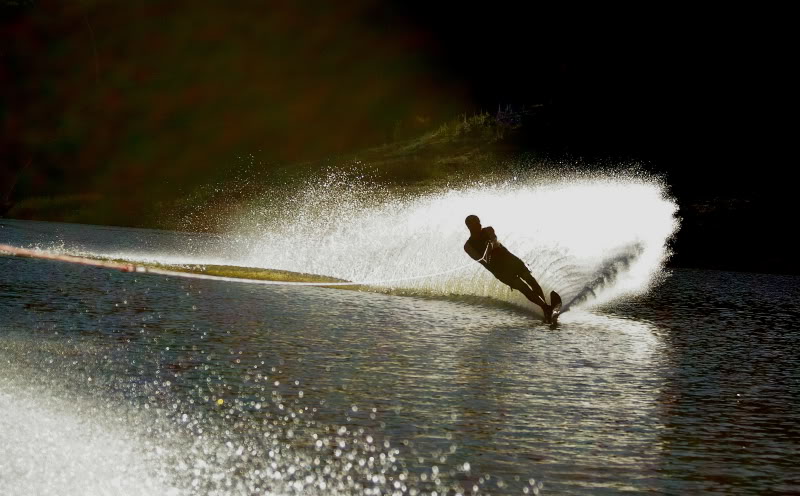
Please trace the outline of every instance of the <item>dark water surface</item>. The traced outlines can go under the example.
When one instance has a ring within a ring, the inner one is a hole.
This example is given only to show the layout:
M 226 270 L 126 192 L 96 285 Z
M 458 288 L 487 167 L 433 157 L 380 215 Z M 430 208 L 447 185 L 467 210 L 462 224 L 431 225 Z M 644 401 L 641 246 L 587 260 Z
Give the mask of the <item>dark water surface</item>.
M 0 446 L 0 484 L 10 494 L 427 494 L 615 494 L 624 491 L 687 494 L 712 491 L 746 494 L 800 492 L 800 331 L 800 277 L 678 270 L 648 295 L 595 310 L 566 312 L 558 329 L 550 329 L 515 307 L 482 299 L 404 296 L 358 291 L 189 280 L 0 255 Z M 2 220 L 0 243 L 29 246 L 58 239 L 69 244 L 148 246 L 152 250 L 187 246 L 182 234 Z

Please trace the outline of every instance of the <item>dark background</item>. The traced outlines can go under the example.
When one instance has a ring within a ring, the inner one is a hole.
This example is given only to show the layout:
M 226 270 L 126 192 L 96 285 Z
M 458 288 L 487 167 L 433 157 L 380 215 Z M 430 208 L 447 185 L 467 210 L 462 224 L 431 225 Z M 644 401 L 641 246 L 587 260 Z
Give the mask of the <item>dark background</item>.
M 799 273 L 792 248 L 794 163 L 785 155 L 795 104 L 787 12 L 664 6 L 650 10 L 590 10 L 575 5 L 553 9 L 498 2 L 479 4 L 352 0 L 336 2 L 119 2 L 88 0 L 75 2 L 0 0 L 0 126 L 0 198 L 6 209 L 29 198 L 59 198 L 65 209 L 110 197 L 108 222 L 134 225 L 150 202 L 189 193 L 195 185 L 223 180 L 227 164 L 246 154 L 258 154 L 264 167 L 319 158 L 393 141 L 400 127 L 408 134 L 427 131 L 458 115 L 538 104 L 542 110 L 516 137 L 516 146 L 588 164 L 638 162 L 665 177 L 680 205 L 683 222 L 672 263 L 678 266 Z
M 420 24 L 432 30 L 442 47 L 438 63 L 461 81 L 468 81 L 474 101 L 485 107 L 501 102 L 522 103 L 535 101 L 552 104 L 557 128 L 542 145 L 589 157 L 638 158 L 654 162 L 683 188 L 708 190 L 721 193 L 773 190 L 776 174 L 789 164 L 781 163 L 778 149 L 790 133 L 783 123 L 792 116 L 788 95 L 795 93 L 790 75 L 789 34 L 779 11 L 765 12 L 750 9 L 672 8 L 648 12 L 633 10 L 587 12 L 577 8 L 568 12 L 494 4 L 489 11 L 485 6 L 449 11 L 426 11 L 421 4 L 408 8 Z

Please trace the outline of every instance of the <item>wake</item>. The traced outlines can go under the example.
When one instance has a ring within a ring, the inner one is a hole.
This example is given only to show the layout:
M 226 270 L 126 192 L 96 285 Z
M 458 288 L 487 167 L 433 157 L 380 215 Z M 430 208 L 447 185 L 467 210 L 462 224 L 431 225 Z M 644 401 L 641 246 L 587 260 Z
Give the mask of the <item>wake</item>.
M 493 226 L 501 242 L 526 263 L 546 294 L 555 289 L 568 307 L 597 305 L 623 296 L 645 292 L 663 276 L 663 267 L 670 254 L 666 243 L 678 228 L 675 202 L 668 197 L 660 180 L 641 175 L 596 176 L 576 175 L 543 181 L 537 177 L 514 177 L 491 184 L 469 184 L 410 195 L 343 176 L 333 175 L 306 183 L 294 197 L 271 202 L 269 197 L 244 206 L 229 222 L 230 254 L 242 265 L 320 274 L 350 281 L 385 281 L 379 289 L 410 294 L 489 297 L 529 308 L 530 304 L 520 293 L 511 291 L 465 254 L 462 247 L 469 234 L 463 222 L 468 214 L 478 214 L 484 226 Z
M 254 283 L 334 286 L 355 284 L 390 293 L 444 297 L 475 297 L 495 299 L 538 312 L 519 292 L 513 292 L 465 254 L 462 247 L 469 235 L 463 220 L 472 213 L 480 217 L 484 226 L 493 226 L 501 242 L 528 265 L 546 295 L 553 289 L 561 295 L 565 308 L 585 308 L 647 291 L 664 276 L 663 267 L 670 254 L 667 244 L 678 228 L 677 205 L 666 193 L 663 182 L 640 174 L 596 175 L 575 174 L 554 179 L 514 176 L 491 183 L 474 183 L 410 193 L 339 173 L 308 180 L 292 193 L 268 194 L 243 204 L 227 219 L 223 234 L 209 235 L 137 230 L 139 238 L 123 236 L 114 248 L 107 240 L 86 240 L 84 235 L 35 247 L 47 253 L 112 260 L 99 265 L 134 272 L 238 281 L 243 279 L 171 272 L 169 266 L 203 264 L 276 270 L 323 276 L 349 282 L 338 283 L 249 281 Z M 157 267 L 127 266 L 124 262 L 153 264 Z

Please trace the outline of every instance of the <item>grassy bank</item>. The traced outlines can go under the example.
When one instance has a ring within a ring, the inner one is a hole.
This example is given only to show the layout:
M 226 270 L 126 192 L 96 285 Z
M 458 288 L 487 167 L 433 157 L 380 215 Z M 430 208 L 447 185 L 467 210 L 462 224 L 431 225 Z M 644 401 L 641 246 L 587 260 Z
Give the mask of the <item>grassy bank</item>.
M 308 179 L 333 170 L 368 173 L 373 180 L 392 186 L 419 188 L 451 180 L 494 173 L 500 164 L 519 149 L 510 139 L 520 127 L 519 123 L 504 119 L 502 114 L 479 113 L 469 116 L 465 114 L 424 134 L 374 147 L 313 161 L 277 164 L 243 160 L 233 161 L 219 170 L 214 181 L 183 190 L 178 195 L 148 198 L 137 197 L 138 191 L 120 188 L 120 192 L 110 194 L 106 192 L 54 195 L 24 198 L 17 201 L 5 215 L 10 218 L 200 231 L 215 231 L 215 222 L 243 200 L 266 194 L 283 194 L 301 186 Z

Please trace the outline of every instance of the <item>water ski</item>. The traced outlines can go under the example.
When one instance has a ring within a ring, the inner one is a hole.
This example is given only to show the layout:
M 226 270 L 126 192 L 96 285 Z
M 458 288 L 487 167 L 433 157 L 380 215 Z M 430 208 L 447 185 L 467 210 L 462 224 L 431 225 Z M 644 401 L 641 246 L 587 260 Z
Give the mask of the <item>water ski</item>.
M 561 312 L 562 306 L 562 301 L 560 296 L 556 291 L 551 291 L 550 296 L 550 303 L 552 307 L 552 312 L 548 323 L 552 325 L 557 324 L 558 318 Z

